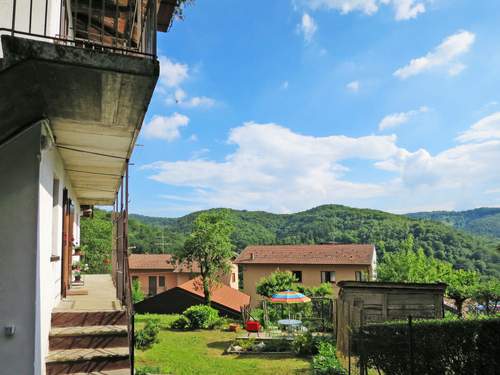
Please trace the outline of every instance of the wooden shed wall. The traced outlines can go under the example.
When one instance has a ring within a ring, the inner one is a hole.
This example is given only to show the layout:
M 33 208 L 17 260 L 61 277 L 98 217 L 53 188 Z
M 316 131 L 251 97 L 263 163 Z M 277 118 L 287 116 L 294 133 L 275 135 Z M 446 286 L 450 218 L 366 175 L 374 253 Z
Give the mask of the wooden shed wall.
M 343 289 L 337 300 L 336 315 L 337 348 L 344 353 L 347 353 L 349 342 L 349 331 L 354 331 L 365 324 L 395 320 L 405 320 L 410 315 L 414 318 L 434 318 L 438 319 L 443 317 L 443 291 L 439 290 L 399 289 L 392 289 L 384 288 L 378 289 L 373 288 L 349 288 Z

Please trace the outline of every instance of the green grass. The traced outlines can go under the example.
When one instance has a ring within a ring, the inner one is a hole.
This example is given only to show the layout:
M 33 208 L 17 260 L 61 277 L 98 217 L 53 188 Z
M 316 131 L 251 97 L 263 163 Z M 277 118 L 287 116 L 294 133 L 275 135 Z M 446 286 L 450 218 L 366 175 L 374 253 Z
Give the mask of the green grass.
M 160 332 L 159 337 L 160 341 L 150 349 L 145 351 L 135 350 L 136 368 L 147 365 L 160 368 L 164 374 L 186 375 L 209 374 L 233 375 L 238 374 L 309 374 L 310 364 L 309 359 L 287 355 L 223 355 L 224 351 L 238 334 L 217 330 L 177 331 L 173 331 L 163 328 Z M 160 325 L 166 327 L 173 319 L 168 316 L 162 316 Z M 139 316 L 137 320 L 137 326 L 141 326 L 144 318 Z

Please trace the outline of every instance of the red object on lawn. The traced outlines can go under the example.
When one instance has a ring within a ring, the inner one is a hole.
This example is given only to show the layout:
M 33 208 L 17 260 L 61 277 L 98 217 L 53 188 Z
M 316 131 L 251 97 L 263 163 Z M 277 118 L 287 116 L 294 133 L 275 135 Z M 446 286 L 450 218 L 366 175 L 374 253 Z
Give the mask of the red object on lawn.
M 259 322 L 257 321 L 247 321 L 245 327 L 245 328 L 248 333 L 253 332 L 259 332 L 261 327 Z

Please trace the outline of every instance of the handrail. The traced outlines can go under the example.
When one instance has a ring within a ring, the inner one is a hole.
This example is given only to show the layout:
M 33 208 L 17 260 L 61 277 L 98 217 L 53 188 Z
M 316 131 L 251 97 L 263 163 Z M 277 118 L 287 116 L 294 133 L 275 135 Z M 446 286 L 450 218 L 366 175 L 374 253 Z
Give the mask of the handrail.
M 101 49 L 115 53 L 129 54 L 151 58 L 156 58 L 157 49 L 156 44 L 156 26 L 157 2 L 153 0 L 148 1 L 144 13 L 142 9 L 142 0 L 128 0 L 127 5 L 119 5 L 119 0 L 102 0 L 98 1 L 88 0 L 61 0 L 59 12 L 59 19 L 50 19 L 48 1 L 45 0 L 44 12 L 33 11 L 33 0 L 30 0 L 29 9 L 19 6 L 16 0 L 12 0 L 12 17 L 10 27 L 1 27 L 0 32 L 7 32 L 12 36 L 18 35 L 49 40 L 59 44 L 71 45 L 80 48 Z M 58 21 L 58 31 L 48 30 L 49 23 Z

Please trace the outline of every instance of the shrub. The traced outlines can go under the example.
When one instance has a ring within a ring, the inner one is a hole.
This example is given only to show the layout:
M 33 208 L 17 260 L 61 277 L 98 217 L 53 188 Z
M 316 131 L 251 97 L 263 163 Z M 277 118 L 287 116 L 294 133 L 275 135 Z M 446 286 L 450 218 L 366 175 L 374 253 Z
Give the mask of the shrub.
M 294 352 L 299 355 L 312 355 L 317 354 L 320 343 L 325 342 L 333 344 L 334 340 L 333 337 L 325 336 L 313 336 L 311 332 L 304 333 L 306 334 L 297 335 L 294 339 L 292 346 Z
M 267 340 L 265 343 L 265 347 L 262 351 L 269 352 L 284 352 L 292 350 L 292 344 L 293 343 L 288 340 L 284 339 L 278 339 L 274 340 Z
M 137 349 L 144 350 L 148 349 L 154 344 L 158 342 L 159 326 L 158 321 L 154 319 L 149 319 L 146 323 L 143 329 L 140 329 L 135 332 L 135 346 Z
M 133 280 L 132 285 L 131 291 L 132 295 L 132 300 L 134 304 L 144 300 L 144 294 L 142 291 L 141 286 L 139 280 Z
M 185 310 L 183 314 L 190 322 L 190 329 L 199 329 L 201 328 L 206 329 L 211 328 L 214 323 L 219 319 L 218 311 L 209 306 L 203 305 L 195 305 L 197 306 L 192 306 Z
M 335 346 L 330 343 L 326 342 L 320 342 L 318 348 L 318 353 L 313 357 L 312 364 L 313 371 L 315 374 L 328 375 L 347 375 L 347 373 L 340 363 L 336 355 Z
M 255 339 L 251 338 L 247 339 L 239 339 L 235 341 L 234 346 L 239 346 L 241 347 L 243 351 L 248 351 L 252 349 L 252 348 L 255 344 Z
M 500 366 L 500 357 L 497 352 L 500 345 L 500 318 L 475 320 L 428 320 L 416 321 L 412 327 L 413 347 L 413 366 L 415 374 L 495 374 Z M 368 366 L 376 368 L 382 371 L 387 375 L 406 375 L 410 366 L 409 347 L 409 328 L 407 323 L 393 323 L 375 324 L 364 327 L 355 337 L 353 349 Z
M 135 371 L 135 375 L 141 375 L 160 374 L 161 372 L 161 371 L 159 367 L 144 366 L 144 367 L 137 368 Z
M 171 323 L 170 328 L 180 330 L 185 330 L 190 328 L 191 326 L 191 322 L 188 318 L 183 315 L 179 315 L 181 316 L 178 316 L 176 320 L 175 320 Z

